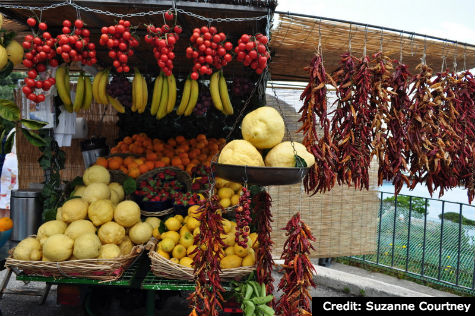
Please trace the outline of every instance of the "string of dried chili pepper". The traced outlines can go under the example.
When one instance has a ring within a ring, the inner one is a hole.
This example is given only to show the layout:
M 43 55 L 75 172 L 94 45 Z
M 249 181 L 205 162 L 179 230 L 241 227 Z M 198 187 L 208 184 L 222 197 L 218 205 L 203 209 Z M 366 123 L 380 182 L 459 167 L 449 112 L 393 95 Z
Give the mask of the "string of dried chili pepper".
M 272 294 L 274 290 L 273 279 L 272 274 L 274 263 L 272 256 L 272 247 L 274 243 L 271 239 L 272 228 L 271 224 L 272 220 L 271 208 L 272 202 L 271 196 L 266 191 L 262 191 L 254 196 L 253 201 L 254 209 L 256 213 L 256 218 L 258 235 L 257 240 L 258 246 L 256 252 L 256 277 L 258 282 L 266 285 L 267 294 Z M 274 299 L 271 304 L 274 305 Z
M 235 242 L 240 246 L 247 249 L 247 243 L 250 230 L 250 224 L 251 220 L 250 211 L 250 206 L 251 198 L 250 192 L 247 187 L 242 187 L 242 193 L 239 199 L 238 205 L 235 211 L 236 225 Z
M 281 257 L 284 261 L 283 268 L 283 275 L 277 290 L 282 290 L 283 294 L 276 305 L 276 313 L 280 315 L 306 315 L 311 312 L 310 305 L 311 296 L 310 298 L 309 288 L 317 286 L 313 280 L 313 276 L 316 272 L 309 258 L 310 251 L 314 249 L 310 242 L 315 240 L 309 228 L 305 223 L 301 221 L 299 212 L 292 217 L 284 228 L 287 237 Z
M 200 217 L 200 233 L 195 236 L 194 243 L 197 247 L 190 255 L 194 255 L 193 260 L 195 287 L 195 291 L 188 297 L 194 312 L 199 315 L 214 316 L 219 315 L 224 300 L 222 294 L 224 290 L 221 284 L 220 275 L 220 259 L 223 255 L 224 244 L 220 236 L 224 233 L 221 214 L 223 209 L 218 200 L 218 196 L 212 195 L 210 199 L 204 202 L 196 212 Z

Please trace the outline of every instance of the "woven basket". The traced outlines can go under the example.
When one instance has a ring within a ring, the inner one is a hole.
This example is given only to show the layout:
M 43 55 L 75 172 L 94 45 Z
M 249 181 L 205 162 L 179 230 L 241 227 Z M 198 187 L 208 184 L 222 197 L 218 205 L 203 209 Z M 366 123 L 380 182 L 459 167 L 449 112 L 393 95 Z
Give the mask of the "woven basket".
M 116 182 L 122 185 L 127 178 L 129 176 L 119 170 L 109 170 L 110 176 L 110 182 Z
M 139 256 L 143 251 L 144 245 L 135 245 L 132 249 L 129 255 L 120 257 L 113 259 L 90 259 L 72 260 L 60 262 L 29 261 L 13 259 L 12 255 L 15 248 L 9 251 L 10 255 L 6 260 L 5 267 L 14 267 L 20 270 L 25 274 L 58 278 L 83 278 L 99 280 L 103 282 L 108 282 L 118 280 L 124 272 Z
M 145 216 L 146 217 L 162 217 L 171 214 L 174 210 L 173 206 L 172 208 L 167 209 L 162 211 L 156 212 L 152 212 L 141 210 L 141 215 Z
M 160 277 L 169 279 L 186 280 L 194 280 L 194 270 L 190 268 L 184 266 L 173 262 L 158 254 L 155 250 L 155 247 L 149 251 L 149 257 L 151 261 L 151 270 L 154 275 Z M 248 267 L 242 267 L 222 270 L 219 277 L 223 280 L 240 280 L 246 277 L 256 269 L 256 266 L 252 266 Z
M 167 170 L 174 171 L 176 174 L 176 179 L 180 182 L 184 184 L 186 188 L 186 192 L 191 191 L 192 180 L 190 176 L 184 171 L 180 169 L 173 167 L 164 167 L 160 168 L 156 168 L 141 175 L 137 178 L 137 184 L 138 184 L 143 181 L 150 177 L 152 177 L 159 173 Z

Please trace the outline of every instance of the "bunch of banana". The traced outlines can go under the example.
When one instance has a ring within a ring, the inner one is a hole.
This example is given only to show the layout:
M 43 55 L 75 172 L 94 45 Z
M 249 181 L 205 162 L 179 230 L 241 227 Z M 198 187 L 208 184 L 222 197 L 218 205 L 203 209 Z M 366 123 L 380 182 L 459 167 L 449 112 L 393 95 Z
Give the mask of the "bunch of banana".
M 161 119 L 171 112 L 172 112 L 175 106 L 176 100 L 176 81 L 174 75 L 166 76 L 162 71 L 159 76 L 155 79 L 154 90 L 152 98 L 151 109 L 150 108 L 151 115 L 156 116 L 157 119 Z
M 59 96 L 65 108 L 69 112 L 73 112 L 73 104 L 70 95 L 70 82 L 69 69 L 66 64 L 62 64 L 56 71 L 55 80 L 56 81 L 55 85 Z
M 180 104 L 177 109 L 177 115 L 182 115 L 189 116 L 192 112 L 196 105 L 198 100 L 199 90 L 198 82 L 188 77 L 185 82 L 182 97 Z
M 137 68 L 135 68 L 135 76 L 132 83 L 132 112 L 144 113 L 148 100 L 148 89 L 146 81 Z
M 82 71 L 78 79 L 76 89 L 76 93 L 73 105 L 73 112 L 77 112 L 81 109 L 87 109 L 91 106 L 93 94 L 92 96 L 92 85 L 89 77 L 85 76 Z
M 210 86 L 209 86 L 212 99 L 215 108 L 222 112 L 226 115 L 231 115 L 234 113 L 232 104 L 231 103 L 229 95 L 226 81 L 221 71 L 216 71 L 218 72 L 213 73 L 210 80 Z
M 92 88 L 92 93 L 94 97 L 96 103 L 105 105 L 110 104 L 114 109 L 120 113 L 125 113 L 125 107 L 115 98 L 107 94 L 107 86 L 110 72 L 108 68 L 97 73 L 93 81 Z

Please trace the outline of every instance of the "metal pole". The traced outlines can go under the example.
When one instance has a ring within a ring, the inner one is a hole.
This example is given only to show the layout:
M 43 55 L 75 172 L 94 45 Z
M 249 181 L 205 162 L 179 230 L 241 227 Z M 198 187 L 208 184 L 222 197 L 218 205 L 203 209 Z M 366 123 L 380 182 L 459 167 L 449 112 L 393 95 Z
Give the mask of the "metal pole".
M 443 237 L 444 215 L 445 205 L 445 201 L 442 201 L 442 205 L 441 224 L 440 236 L 439 247 L 439 259 L 438 276 L 438 280 L 440 280 L 441 276 L 442 255 Z
M 410 243 L 411 225 L 412 207 L 412 196 L 410 196 L 409 205 L 409 213 L 408 232 L 406 249 L 406 265 L 405 269 L 407 273 L 408 270 L 409 260 L 410 252 L 409 254 L 410 247 Z
M 425 255 L 426 234 L 427 224 L 427 212 L 428 204 L 428 200 L 426 197 L 425 202 L 424 223 L 423 236 L 423 244 L 422 248 L 423 252 L 422 254 L 421 271 L 421 275 L 424 276 Z

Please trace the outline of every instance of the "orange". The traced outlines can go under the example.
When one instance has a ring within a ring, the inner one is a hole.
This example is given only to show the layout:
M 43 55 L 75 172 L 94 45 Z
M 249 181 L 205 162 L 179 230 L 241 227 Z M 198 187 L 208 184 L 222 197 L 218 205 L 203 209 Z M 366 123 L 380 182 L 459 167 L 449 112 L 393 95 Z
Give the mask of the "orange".
M 154 166 L 156 168 L 158 168 L 165 167 L 165 163 L 162 161 L 155 161 Z
M 134 162 L 134 157 L 132 156 L 128 156 L 124 159 L 123 163 L 128 166 L 131 162 Z
M 130 169 L 134 169 L 137 168 L 138 170 L 139 165 L 134 161 L 132 162 L 130 162 L 127 166 L 130 172 Z
M 165 165 L 169 165 L 171 160 L 169 157 L 162 157 L 161 161 L 165 163 Z
M 187 164 L 186 168 L 186 172 L 190 174 L 192 173 L 192 170 L 196 165 L 192 163 L 188 163 L 190 164 Z
M 198 159 L 202 162 L 206 160 L 207 160 L 208 156 L 205 154 L 200 154 L 198 157 Z
M 172 147 L 176 146 L 177 142 L 176 143 L 175 139 L 171 138 L 170 139 L 169 138 L 167 142 L 170 146 L 174 146 Z
M 163 150 L 164 148 L 164 144 L 162 143 L 155 143 L 153 147 L 153 148 L 155 152 L 159 152 Z
M 140 170 L 136 167 L 132 168 L 130 168 L 128 172 L 128 175 L 133 178 L 138 178 L 136 177 L 140 176 Z
M 108 162 L 106 158 L 102 157 L 98 157 L 96 161 L 96 164 L 102 166 L 106 168 L 108 168 Z
M 177 166 L 182 165 L 182 162 L 180 158 L 176 156 L 172 158 L 171 162 L 172 166 Z
M 196 138 L 198 141 L 206 140 L 206 138 L 207 140 L 206 135 L 202 134 L 198 134 Z
M 142 164 L 140 165 L 139 166 L 139 170 L 141 174 L 145 173 L 149 171 L 149 169 L 147 165 L 148 164 Z
M 140 158 L 136 158 L 138 159 L 134 159 L 134 161 L 138 166 L 139 164 L 139 166 L 143 164 L 145 162 Z
M 120 161 L 114 159 L 110 159 L 109 162 L 109 169 L 112 170 L 116 170 L 120 169 L 121 165 Z
M 183 136 L 176 136 L 175 141 L 176 139 L 176 142 L 180 144 L 186 141 L 185 137 Z
M 110 152 L 113 154 L 118 153 L 119 153 L 119 148 L 117 147 L 113 147 L 115 148 L 112 148 Z
M 121 171 L 126 174 L 128 174 L 128 170 L 127 167 L 123 166 L 120 167 L 120 171 Z
M 176 166 L 176 167 L 182 170 L 185 170 L 185 167 L 181 164 L 179 165 Z
M 13 226 L 13 221 L 8 217 L 2 217 L 4 218 L 0 218 L 0 231 L 6 231 L 12 228 Z
M 154 161 L 146 161 L 145 164 L 147 166 L 148 170 L 151 170 L 155 168 L 155 164 Z
M 132 138 L 128 136 L 126 136 L 123 140 L 124 143 L 127 144 L 131 144 L 132 142 Z
M 156 153 L 151 152 L 146 155 L 146 160 L 150 161 L 154 161 L 158 159 L 158 157 Z

